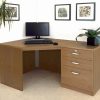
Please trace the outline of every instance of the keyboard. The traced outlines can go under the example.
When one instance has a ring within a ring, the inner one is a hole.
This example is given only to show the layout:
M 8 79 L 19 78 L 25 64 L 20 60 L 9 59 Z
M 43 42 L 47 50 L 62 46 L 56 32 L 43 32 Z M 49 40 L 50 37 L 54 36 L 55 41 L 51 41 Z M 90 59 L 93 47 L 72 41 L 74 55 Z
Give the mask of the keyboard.
M 24 43 L 27 44 L 53 44 L 53 41 L 49 39 L 28 39 L 27 41 L 26 39 Z

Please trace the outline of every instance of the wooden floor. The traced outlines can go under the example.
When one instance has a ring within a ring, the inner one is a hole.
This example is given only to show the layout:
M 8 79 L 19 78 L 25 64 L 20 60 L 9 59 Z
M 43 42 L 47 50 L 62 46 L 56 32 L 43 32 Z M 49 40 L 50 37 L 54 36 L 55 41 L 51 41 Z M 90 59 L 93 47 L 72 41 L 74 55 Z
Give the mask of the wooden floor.
M 20 91 L 7 86 L 2 84 L 0 84 L 0 100 L 100 100 L 100 89 L 95 96 L 92 96 L 85 94 L 75 91 L 69 89 L 63 88 L 60 86 L 60 75 L 55 73 L 42 70 L 37 70 L 24 74 L 24 91 Z

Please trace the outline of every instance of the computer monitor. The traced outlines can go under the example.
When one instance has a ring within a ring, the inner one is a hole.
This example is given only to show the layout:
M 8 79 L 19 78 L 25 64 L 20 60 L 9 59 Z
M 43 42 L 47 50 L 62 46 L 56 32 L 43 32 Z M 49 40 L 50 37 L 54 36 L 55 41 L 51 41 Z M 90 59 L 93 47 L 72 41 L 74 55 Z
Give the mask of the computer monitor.
M 39 23 L 35 22 L 26 22 L 26 36 L 36 36 L 34 37 L 39 39 L 41 35 L 42 36 L 49 36 L 49 22 L 37 22 Z

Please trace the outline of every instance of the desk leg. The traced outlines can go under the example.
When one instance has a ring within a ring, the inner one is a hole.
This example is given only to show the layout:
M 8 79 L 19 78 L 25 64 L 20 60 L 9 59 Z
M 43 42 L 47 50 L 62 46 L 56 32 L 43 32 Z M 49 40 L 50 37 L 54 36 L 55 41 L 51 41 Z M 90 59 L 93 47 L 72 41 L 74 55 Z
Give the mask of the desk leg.
M 16 89 L 23 90 L 23 69 L 22 58 L 23 54 L 22 56 L 22 51 L 20 49 L 9 46 L 0 45 L 0 82 L 4 84 L 12 87 Z

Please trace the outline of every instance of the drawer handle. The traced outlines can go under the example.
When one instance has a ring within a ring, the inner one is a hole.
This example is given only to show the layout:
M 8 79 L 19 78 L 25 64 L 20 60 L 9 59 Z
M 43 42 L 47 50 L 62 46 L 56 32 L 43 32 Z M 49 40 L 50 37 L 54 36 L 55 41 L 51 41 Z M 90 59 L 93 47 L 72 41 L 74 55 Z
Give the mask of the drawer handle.
M 71 73 L 75 75 L 79 75 L 80 73 L 72 71 Z
M 78 52 L 78 50 L 75 50 L 73 51 Z
M 78 65 L 80 63 L 74 62 L 71 63 L 74 64 Z
M 74 55 L 78 55 L 80 54 L 73 52 L 75 53 L 71 53 Z

